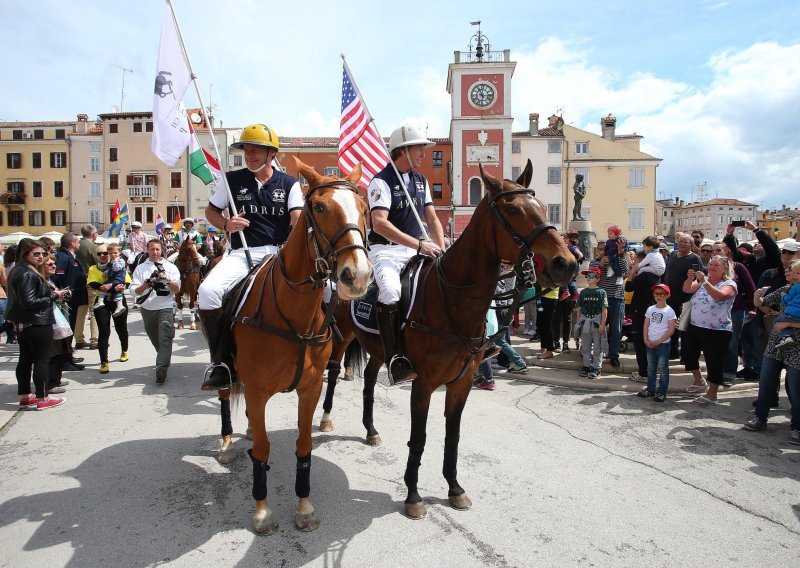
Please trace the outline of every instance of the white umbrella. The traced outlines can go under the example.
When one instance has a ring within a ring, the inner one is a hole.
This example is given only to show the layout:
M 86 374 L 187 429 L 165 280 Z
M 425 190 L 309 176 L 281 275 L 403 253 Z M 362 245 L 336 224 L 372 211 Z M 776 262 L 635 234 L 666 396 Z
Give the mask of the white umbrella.
M 52 240 L 60 247 L 60 239 L 64 233 L 59 232 L 55 231 L 51 231 L 37 237 L 35 237 L 39 239 L 44 238 L 48 238 Z
M 33 238 L 33 235 L 22 231 L 18 231 L 0 237 L 0 244 L 8 246 L 11 245 L 17 245 L 21 239 L 26 238 Z

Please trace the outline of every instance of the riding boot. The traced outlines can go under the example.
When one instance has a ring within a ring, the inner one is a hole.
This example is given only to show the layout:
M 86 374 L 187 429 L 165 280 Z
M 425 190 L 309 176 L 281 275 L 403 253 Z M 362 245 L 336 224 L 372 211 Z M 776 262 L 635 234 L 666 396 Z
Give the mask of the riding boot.
M 376 306 L 376 313 L 379 330 L 385 356 L 385 361 L 389 374 L 391 384 L 414 380 L 417 376 L 410 362 L 404 355 L 400 339 L 400 334 L 397 328 L 397 303 L 389 304 L 383 304 L 379 302 Z
M 201 389 L 207 391 L 214 391 L 226 388 L 236 381 L 237 377 L 233 369 L 233 358 L 231 352 L 231 330 L 225 325 L 222 308 L 210 310 L 197 310 L 203 330 L 208 342 L 212 363 L 206 371 L 204 380 Z

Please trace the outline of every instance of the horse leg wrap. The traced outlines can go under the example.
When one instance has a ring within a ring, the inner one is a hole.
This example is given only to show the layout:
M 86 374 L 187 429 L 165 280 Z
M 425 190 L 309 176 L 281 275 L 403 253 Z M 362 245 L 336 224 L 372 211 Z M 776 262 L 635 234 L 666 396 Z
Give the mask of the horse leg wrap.
M 267 496 L 267 473 L 270 469 L 267 462 L 258 462 L 252 455 L 252 449 L 248 449 L 247 452 L 253 463 L 253 482 L 252 495 L 255 500 L 264 500 Z
M 327 368 L 328 372 L 327 375 L 327 385 L 324 402 L 323 403 L 323 409 L 326 413 L 330 413 L 332 409 L 335 390 L 341 368 L 340 364 L 335 361 L 329 361 Z
M 409 443 L 409 453 L 406 470 L 404 477 L 404 481 L 410 492 L 416 493 L 418 480 L 418 471 L 421 464 L 421 457 L 425 448 L 412 446 Z
M 374 427 L 373 419 L 374 395 L 372 393 L 363 395 L 363 400 L 362 423 L 367 430 L 369 430 Z
M 444 456 L 442 474 L 447 481 L 449 486 L 449 495 L 461 495 L 464 491 L 457 482 L 457 470 L 458 448 L 458 442 L 449 442 L 445 441 Z
M 230 399 L 220 399 L 221 431 L 222 436 L 232 435 L 233 431 L 231 419 Z
M 297 456 L 297 466 L 295 486 L 295 493 L 298 498 L 307 498 L 310 493 L 311 454 L 310 452 L 307 456 Z

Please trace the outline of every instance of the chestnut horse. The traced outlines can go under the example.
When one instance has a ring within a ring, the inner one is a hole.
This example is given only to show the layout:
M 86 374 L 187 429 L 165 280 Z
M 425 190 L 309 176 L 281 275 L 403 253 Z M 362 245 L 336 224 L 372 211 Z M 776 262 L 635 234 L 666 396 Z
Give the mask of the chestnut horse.
M 516 259 L 515 273 L 534 275 L 545 288 L 569 283 L 576 267 L 575 259 L 554 227 L 547 222 L 547 207 L 527 187 L 532 177 L 532 165 L 530 160 L 517 182 L 498 180 L 481 169 L 481 175 L 488 192 L 476 209 L 470 222 L 456 242 L 439 259 L 422 267 L 414 303 L 403 331 L 406 353 L 418 374 L 411 387 L 411 428 L 408 459 L 404 479 L 409 491 L 404 506 L 406 516 L 416 519 L 426 516 L 426 508 L 417 490 L 418 472 L 426 440 L 426 425 L 431 396 L 438 387 L 446 386 L 445 409 L 446 427 L 443 474 L 449 485 L 448 499 L 454 509 L 468 509 L 472 503 L 457 480 L 457 460 L 461 415 L 471 389 L 473 375 L 485 348 L 485 318 L 495 292 L 501 259 Z M 352 322 L 349 305 L 339 305 L 336 320 L 344 340 L 335 341 L 321 426 L 322 431 L 330 431 L 333 426 L 330 412 L 338 367 L 347 344 L 355 337 L 349 353 L 358 355 L 358 342 L 371 357 L 364 372 L 363 422 L 367 432 L 367 443 L 377 446 L 381 442 L 372 420 L 373 390 L 384 359 L 380 336 L 355 328 Z
M 204 264 L 198 259 L 195 242 L 188 237 L 179 247 L 178 255 L 174 262 L 180 273 L 181 279 L 181 288 L 175 295 L 177 310 L 175 317 L 178 322 L 178 329 L 184 329 L 183 314 L 183 301 L 184 295 L 188 296 L 190 313 L 190 330 L 196 330 L 196 306 L 198 295 L 198 291 L 201 281 L 201 272 Z
M 278 527 L 267 502 L 267 476 L 270 445 L 265 427 L 265 405 L 274 394 L 296 390 L 299 402 L 296 450 L 297 466 L 295 489 L 298 501 L 294 522 L 300 531 L 314 530 L 319 523 L 309 498 L 313 415 L 321 393 L 323 372 L 330 357 L 332 330 L 329 326 L 333 313 L 323 311 L 323 293 L 327 279 L 337 283 L 338 298 L 346 301 L 364 296 L 374 277 L 366 251 L 366 206 L 357 193 L 356 185 L 362 173 L 358 165 L 345 180 L 332 176 L 321 176 L 297 159 L 298 170 L 310 184 L 299 220 L 279 252 L 263 262 L 233 325 L 236 348 L 235 365 L 243 390 L 249 424 L 253 434 L 252 449 L 249 453 L 253 464 L 253 497 L 257 500 L 253 521 L 255 532 L 271 534 Z M 330 305 L 338 303 L 335 296 Z

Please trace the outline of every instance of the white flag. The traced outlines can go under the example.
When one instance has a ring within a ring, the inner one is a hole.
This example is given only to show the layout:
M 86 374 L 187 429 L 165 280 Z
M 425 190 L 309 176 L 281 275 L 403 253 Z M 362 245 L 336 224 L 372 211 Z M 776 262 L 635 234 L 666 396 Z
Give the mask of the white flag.
M 187 127 L 187 118 L 183 100 L 183 96 L 191 81 L 191 75 L 183 54 L 170 7 L 166 4 L 161 34 L 160 46 L 155 81 L 153 115 L 154 128 L 152 140 L 152 150 L 155 155 L 169 166 L 174 166 L 189 144 L 190 133 Z

